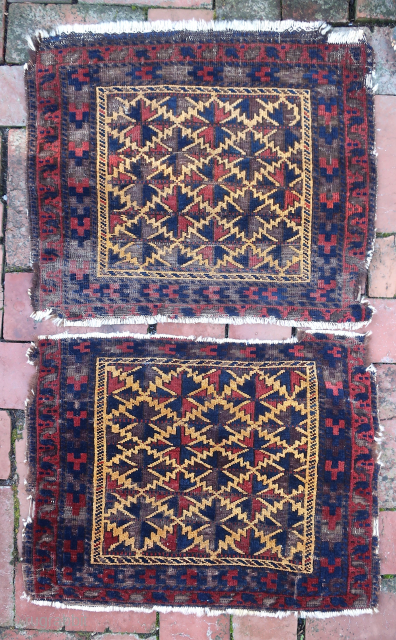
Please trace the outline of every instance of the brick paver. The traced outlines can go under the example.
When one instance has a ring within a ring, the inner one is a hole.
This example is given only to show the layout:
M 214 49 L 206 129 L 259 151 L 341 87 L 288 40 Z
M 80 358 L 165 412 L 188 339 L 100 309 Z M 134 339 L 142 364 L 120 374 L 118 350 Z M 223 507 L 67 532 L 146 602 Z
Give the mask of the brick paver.
M 0 97 L 0 126 L 26 126 L 27 111 L 24 83 L 24 73 L 23 66 L 12 66 L 14 67 L 0 66 L 0 84 L 1 88 Z
M 170 7 L 193 8 L 212 8 L 212 2 L 209 0 L 133 0 L 133 4 L 137 6 L 149 6 Z M 118 5 L 122 5 L 131 4 L 131 0 L 78 0 L 78 4 L 95 4 Z
M 6 247 L 6 262 L 8 267 L 30 267 L 30 254 L 31 248 L 28 215 L 28 207 L 26 177 L 26 156 L 27 152 L 26 141 L 26 131 L 22 129 L 10 129 L 8 137 L 8 163 L 7 186 L 7 206 Z
M 281 18 L 280 0 L 216 0 L 216 19 L 229 20 L 235 19 L 246 20 L 263 19 L 272 20 L 277 20 Z
M 0 239 L 3 238 L 3 228 L 4 210 L 4 206 L 2 202 L 0 202 Z
M 170 613 L 160 613 L 160 629 L 159 640 L 229 640 L 230 634 L 230 621 L 229 616 L 224 614 L 219 616 L 203 616 L 185 615 L 181 613 L 172 612 Z
M 396 419 L 384 420 L 380 422 L 383 429 L 382 437 L 380 446 L 381 454 L 381 465 L 379 479 L 379 503 L 382 508 L 389 509 L 396 509 L 396 467 L 395 463 L 396 457 Z
M 12 487 L 1 486 L 0 489 L 0 520 L 1 524 L 0 545 L 0 626 L 12 625 L 13 621 L 13 567 L 11 563 L 13 548 L 14 508 L 14 501 Z
M 379 20 L 396 20 L 396 6 L 394 0 L 356 0 L 356 20 L 363 20 L 372 19 Z
M 375 74 L 374 83 L 375 93 L 382 95 L 389 95 L 391 96 L 396 94 L 396 55 L 391 43 L 392 27 L 380 27 L 376 26 L 372 31 L 366 27 L 365 31 L 369 44 L 374 48 L 375 66 Z
M 214 11 L 209 9 L 176 9 L 178 8 L 172 9 L 152 8 L 148 10 L 148 21 L 161 20 L 170 20 L 174 21 L 187 20 L 200 20 L 209 21 L 213 20 L 214 15 Z
M 157 324 L 157 334 L 165 334 L 188 337 L 189 336 L 216 338 L 220 339 L 225 337 L 225 325 L 215 323 L 211 324 L 207 323 L 179 323 L 165 322 Z
M 125 20 L 144 20 L 145 16 L 142 10 L 127 6 L 108 6 L 99 4 L 91 5 L 73 4 L 75 5 L 37 4 L 28 3 L 24 4 L 12 3 L 9 8 L 6 54 L 6 62 L 21 64 L 29 60 L 29 54 L 25 36 L 34 36 L 35 32 L 40 29 L 50 30 L 57 25 L 72 24 L 94 24 Z
M 270 340 L 272 341 L 290 339 L 292 334 L 292 328 L 287 326 L 272 324 L 249 324 L 245 325 L 229 325 L 228 337 L 232 339 L 245 340 L 259 339 L 260 340 Z
M 279 619 L 277 618 L 253 616 L 233 616 L 233 640 L 295 640 L 297 631 L 297 618 L 292 614 L 284 618 Z
M 9 455 L 11 443 L 11 419 L 8 413 L 4 410 L 0 410 L 0 479 L 7 479 L 9 476 L 11 468 Z
M 390 95 L 377 95 L 375 99 L 376 148 L 378 153 L 377 162 L 378 179 L 377 192 L 377 217 L 376 224 L 377 232 L 386 233 L 396 232 L 396 181 L 394 177 L 396 174 L 396 96 Z M 396 53 L 392 50 L 395 57 Z
M 19 631 L 12 629 L 4 629 L 0 631 L 0 640 L 79 640 L 77 635 L 69 633 L 61 633 L 49 630 L 37 631 L 33 630 Z M 16 2 L 20 0 L 12 0 Z M 44 618 L 43 623 L 44 625 Z
M 38 606 L 23 597 L 24 588 L 21 563 L 17 563 L 15 585 L 15 626 L 20 629 L 28 628 L 39 629 L 45 624 L 47 629 L 58 630 L 64 627 L 68 631 L 102 632 L 107 629 L 113 632 L 130 633 L 144 633 L 151 634 L 156 628 L 156 614 L 130 611 L 112 611 L 104 612 L 73 610 L 72 608 L 58 609 L 51 606 Z
M 34 373 L 34 369 L 27 361 L 26 354 L 29 344 L 27 343 L 20 343 L 0 342 L 0 407 L 10 409 L 24 409 L 31 379 Z
M 101 634 L 95 635 L 95 640 L 138 640 L 142 637 L 134 634 L 125 634 L 119 635 L 121 634 L 104 633 L 106 634 Z M 144 640 L 157 640 L 157 635 L 153 635 L 149 637 L 145 635 Z
M 349 14 L 349 4 L 347 0 L 318 0 L 314 2 L 311 0 L 282 0 L 282 19 L 290 19 L 303 21 L 324 20 L 334 22 L 348 22 Z
M 380 593 L 379 602 L 379 613 L 371 614 L 365 614 L 357 616 L 339 616 L 323 619 L 308 618 L 306 624 L 306 633 L 305 640 L 395 640 L 396 616 L 396 594 L 392 593 Z
M 381 421 L 396 418 L 396 365 L 388 364 L 376 365 L 376 369 L 378 392 L 378 399 L 379 417 Z
M 375 248 L 369 271 L 369 296 L 375 298 L 375 297 L 390 298 L 396 296 L 396 250 L 395 235 L 385 237 L 377 237 L 375 244 Z
M 396 299 L 370 299 L 370 304 L 377 310 L 369 326 L 363 331 L 370 331 L 371 335 L 368 342 L 368 347 L 369 351 L 368 358 L 372 363 L 396 363 Z
M 15 445 L 16 468 L 18 479 L 18 483 L 17 487 L 18 491 L 19 509 L 19 526 L 17 536 L 17 545 L 19 557 L 23 558 L 23 546 L 22 542 L 23 534 L 23 526 L 32 514 L 32 501 L 25 482 L 27 479 L 28 474 L 27 455 L 27 431 L 25 427 L 21 438 L 16 440 Z
M 79 326 L 58 326 L 51 320 L 38 322 L 31 318 L 32 309 L 28 291 L 32 287 L 33 274 L 28 272 L 5 273 L 4 286 L 4 313 L 3 336 L 5 340 L 20 341 L 26 341 L 33 340 L 42 335 L 54 335 L 66 332 L 73 334 L 84 334 L 97 331 L 102 333 L 125 332 L 147 334 L 148 324 L 128 324 L 102 325 L 101 327 Z
M 380 543 L 379 547 L 381 568 L 381 575 L 392 574 L 396 574 L 396 511 L 381 511 L 379 515 L 379 535 Z

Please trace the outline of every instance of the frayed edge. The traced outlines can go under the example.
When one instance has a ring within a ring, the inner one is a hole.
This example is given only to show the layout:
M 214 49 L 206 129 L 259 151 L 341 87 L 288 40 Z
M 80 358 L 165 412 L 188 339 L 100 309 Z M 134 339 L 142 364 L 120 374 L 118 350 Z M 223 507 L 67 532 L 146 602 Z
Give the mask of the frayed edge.
M 194 324 L 200 323 L 241 325 L 248 324 L 270 324 L 284 326 L 301 327 L 303 328 L 308 327 L 315 331 L 344 330 L 355 330 L 366 326 L 371 320 L 367 320 L 358 322 L 343 322 L 339 323 L 331 322 L 318 322 L 305 320 L 285 319 L 279 319 L 273 316 L 264 317 L 248 316 L 243 317 L 223 316 L 201 316 L 193 318 L 187 317 L 176 318 L 165 315 L 145 316 L 141 315 L 121 317 L 109 316 L 100 316 L 83 320 L 74 321 L 59 317 L 54 309 L 50 308 L 42 311 L 36 311 L 32 313 L 30 317 L 37 321 L 50 320 L 57 326 L 81 326 L 99 327 L 105 325 L 134 324 L 155 324 L 160 322 Z M 371 305 L 367 304 L 368 308 L 374 309 Z
M 373 333 L 371 331 L 367 331 L 367 332 L 363 334 L 359 333 L 357 334 L 356 332 L 343 330 L 334 330 L 330 332 L 334 336 L 342 336 L 354 338 L 360 337 L 364 337 L 364 338 L 369 336 Z M 307 329 L 305 333 L 313 334 L 317 333 L 316 331 L 311 329 Z
M 193 340 L 197 342 L 207 342 L 220 344 L 225 343 L 254 344 L 294 344 L 298 342 L 297 338 L 293 337 L 282 340 L 261 340 L 256 338 L 245 340 L 241 340 L 229 338 L 216 338 L 197 336 L 193 335 L 187 336 L 178 336 L 170 334 L 138 334 L 130 332 L 124 332 L 104 333 L 96 332 L 80 334 L 70 334 L 68 332 L 52 335 L 44 335 L 38 336 L 38 340 L 45 340 L 49 339 L 53 340 L 91 338 L 127 338 L 153 340 L 162 339 Z
M 175 612 L 187 615 L 192 614 L 199 616 L 217 616 L 223 614 L 227 614 L 239 616 L 246 616 L 269 617 L 281 619 L 292 615 L 303 618 L 320 618 L 324 619 L 342 615 L 357 616 L 365 614 L 379 613 L 377 608 L 355 609 L 347 609 L 340 611 L 331 612 L 309 611 L 259 611 L 248 609 L 239 609 L 229 608 L 219 609 L 203 607 L 191 607 L 185 606 L 175 607 L 159 605 L 155 605 L 151 607 L 135 606 L 123 606 L 111 605 L 107 606 L 83 605 L 69 603 L 34 600 L 23 591 L 20 598 L 38 606 L 50 606 L 57 609 L 73 609 L 82 611 L 103 612 L 129 611 L 150 613 L 148 612 L 158 612 L 162 613 Z
M 341 616 L 346 615 L 355 617 L 360 615 L 377 613 L 379 612 L 378 608 L 374 608 L 354 609 L 347 609 L 340 611 L 329 612 L 313 611 L 300 611 L 298 615 L 302 618 L 314 618 L 323 619 Z
M 59 25 L 50 31 L 40 30 L 36 32 L 36 38 L 43 39 L 60 35 L 65 35 L 77 33 L 110 34 L 147 33 L 154 32 L 187 31 L 194 32 L 198 31 L 211 32 L 234 31 L 283 32 L 291 31 L 296 32 L 317 32 L 324 36 L 331 28 L 325 21 L 306 22 L 289 20 L 279 21 L 260 20 L 246 21 L 242 20 L 222 21 L 207 21 L 193 19 L 178 21 L 165 20 L 149 21 L 126 21 L 108 22 L 92 25 L 73 24 L 69 25 Z
M 274 612 L 268 611 L 259 611 L 243 609 L 223 608 L 225 609 L 215 609 L 204 607 L 192 607 L 184 606 L 176 607 L 156 605 L 151 607 L 135 606 L 124 606 L 110 605 L 108 606 L 82 605 L 71 603 L 56 602 L 36 600 L 32 599 L 25 591 L 20 595 L 20 599 L 26 600 L 32 604 L 40 606 L 50 606 L 59 609 L 73 609 L 82 611 L 103 612 L 129 611 L 150 613 L 151 612 L 160 612 L 164 613 L 173 612 L 181 613 L 186 615 L 193 614 L 197 616 L 217 616 L 223 614 L 228 614 L 240 616 L 254 615 L 260 617 L 264 617 L 283 618 L 297 613 L 293 611 L 278 611 Z
M 363 28 L 337 27 L 329 31 L 327 38 L 327 44 L 362 44 L 368 42 Z

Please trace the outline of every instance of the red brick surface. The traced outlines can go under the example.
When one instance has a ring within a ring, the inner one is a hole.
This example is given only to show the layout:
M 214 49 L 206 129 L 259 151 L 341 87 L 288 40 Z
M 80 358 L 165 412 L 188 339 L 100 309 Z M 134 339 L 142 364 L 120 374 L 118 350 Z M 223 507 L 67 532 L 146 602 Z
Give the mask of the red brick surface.
M 281 619 L 268 617 L 250 616 L 233 616 L 233 640 L 296 640 L 297 628 L 297 618 L 292 614 Z
M 7 186 L 7 207 L 6 244 L 6 262 L 9 267 L 30 267 L 30 240 L 29 223 L 27 213 L 28 206 L 27 197 L 26 174 L 27 151 L 25 130 L 11 129 L 8 136 L 8 163 Z
M 214 11 L 207 9 L 196 10 L 190 9 L 171 9 L 153 8 L 148 10 L 148 21 L 163 20 L 170 20 L 174 21 L 187 20 L 200 20 L 209 21 L 213 20 Z
M 28 364 L 26 354 L 29 344 L 25 343 L 20 343 L 0 342 L 0 379 L 2 382 L 0 385 L 0 407 L 10 409 L 24 409 L 31 379 L 34 373 L 33 367 Z
M 290 339 L 292 334 L 292 328 L 285 326 L 273 324 L 248 324 L 246 325 L 229 325 L 229 330 L 228 337 L 232 339 L 245 340 L 257 339 L 262 340 L 272 340 L 270 341 Z
M 133 4 L 137 6 L 150 6 L 154 5 L 160 7 L 203 8 L 211 8 L 212 4 L 211 0 L 134 0 Z M 131 0 L 79 0 L 79 4 L 95 4 L 118 5 L 131 4 Z
M 26 126 L 27 113 L 24 82 L 24 73 L 23 66 L 0 66 L 0 85 L 1 89 L 0 96 L 0 126 Z
M 160 614 L 160 629 L 159 640 L 229 640 L 229 635 L 230 621 L 229 616 L 224 614 L 219 616 L 203 616 L 185 615 L 181 613 L 171 613 Z
M 385 233 L 396 232 L 396 182 L 395 178 L 396 172 L 396 96 L 392 95 L 378 95 L 374 97 L 375 105 L 376 141 L 376 148 L 378 153 L 377 162 L 378 179 L 377 192 L 377 217 L 376 224 L 377 232 Z
M 385 237 L 377 237 L 375 244 L 375 248 L 369 271 L 369 293 L 370 297 L 391 298 L 396 295 L 396 252 L 395 235 Z
M 49 630 L 37 631 L 33 630 L 19 631 L 12 629 L 3 629 L 0 633 L 0 640 L 78 640 L 78 636 L 70 633 L 61 633 Z M 20 0 L 12 0 L 16 2 Z M 43 618 L 43 626 L 45 624 Z
M 124 325 L 120 324 L 112 325 L 104 325 L 100 327 L 74 326 L 65 327 L 56 325 L 52 320 L 37 322 L 30 317 L 32 309 L 28 292 L 32 285 L 33 274 L 27 272 L 5 273 L 4 300 L 5 305 L 4 312 L 3 336 L 6 340 L 21 341 L 30 341 L 42 335 L 55 335 L 60 333 L 81 334 L 95 332 L 107 333 L 118 332 L 126 332 L 147 334 L 148 324 Z
M 381 452 L 381 465 L 379 479 L 379 488 L 378 492 L 379 502 L 382 508 L 389 509 L 396 509 L 396 467 L 395 463 L 396 457 L 396 419 L 380 421 L 383 430 L 380 448 Z
M 379 416 L 381 421 L 396 418 L 396 365 L 388 364 L 390 365 L 377 365 L 376 369 L 378 392 L 378 402 Z
M 16 468 L 19 482 L 18 483 L 18 493 L 20 517 L 19 522 L 19 526 L 17 536 L 17 544 L 19 556 L 23 558 L 22 547 L 23 526 L 32 513 L 32 502 L 26 488 L 25 481 L 27 479 L 28 471 L 28 467 L 26 463 L 27 432 L 25 427 L 22 439 L 17 439 L 15 443 Z
M 10 460 L 9 456 L 11 441 L 11 420 L 9 414 L 5 411 L 0 411 L 0 479 L 7 479 L 10 473 Z
M 13 567 L 11 563 L 13 547 L 14 512 L 13 493 L 12 488 L 4 486 L 0 488 L 0 520 L 1 524 L 0 545 L 0 626 L 12 625 L 13 620 Z
M 0 202 L 0 238 L 3 238 L 3 228 L 4 210 L 4 206 L 2 202 Z
M 396 363 L 396 299 L 388 299 L 384 300 L 378 299 L 370 299 L 370 303 L 376 310 L 370 325 L 363 331 L 368 331 L 373 332 L 368 341 L 369 360 L 374 363 Z
M 381 575 L 396 574 L 396 511 L 382 511 L 379 515 L 379 529 L 380 543 L 379 547 L 381 567 Z
M 396 618 L 396 594 L 392 593 L 380 593 L 379 602 L 379 613 L 371 614 L 365 614 L 357 616 L 340 616 L 324 619 L 320 619 L 308 618 L 306 624 L 306 640 L 395 640 Z
M 225 325 L 215 323 L 211 324 L 207 323 L 174 323 L 171 322 L 167 323 L 157 323 L 157 334 L 166 334 L 178 336 L 188 336 L 221 338 L 225 338 Z

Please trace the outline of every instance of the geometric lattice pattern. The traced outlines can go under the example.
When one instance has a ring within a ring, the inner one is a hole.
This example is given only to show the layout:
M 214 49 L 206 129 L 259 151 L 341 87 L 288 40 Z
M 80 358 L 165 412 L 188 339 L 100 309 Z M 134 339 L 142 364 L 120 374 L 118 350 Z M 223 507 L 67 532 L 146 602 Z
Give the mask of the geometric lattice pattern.
M 310 280 L 310 260 L 312 197 L 312 168 L 310 91 L 305 89 L 252 88 L 160 86 L 128 87 L 97 87 L 97 119 L 99 238 L 98 276 L 114 275 L 136 277 L 156 276 L 177 279 L 181 277 L 250 280 L 266 282 L 305 282 Z
M 226 361 L 203 362 L 162 359 L 118 358 L 97 359 L 95 431 L 94 510 L 91 561 L 100 564 L 234 565 L 266 567 L 303 573 L 313 572 L 314 514 L 316 493 L 319 425 L 316 363 L 301 361 L 251 364 Z

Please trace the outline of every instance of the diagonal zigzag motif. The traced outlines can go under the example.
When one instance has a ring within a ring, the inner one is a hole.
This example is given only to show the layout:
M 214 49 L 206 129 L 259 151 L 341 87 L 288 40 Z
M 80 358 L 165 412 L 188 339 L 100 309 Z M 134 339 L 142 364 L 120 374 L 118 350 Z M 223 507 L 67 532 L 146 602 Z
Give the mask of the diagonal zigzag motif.
M 238 88 L 237 92 L 219 87 L 143 87 L 135 88 L 99 87 L 97 91 L 98 105 L 98 162 L 99 250 L 98 275 L 110 274 L 135 277 L 151 275 L 162 277 L 220 277 L 280 282 L 309 280 L 312 176 L 312 163 L 309 91 L 293 89 L 250 89 Z
M 209 365 L 157 358 L 148 365 L 136 358 L 116 359 L 99 358 L 97 368 L 97 403 L 95 419 L 95 489 L 92 561 L 107 564 L 184 564 L 264 566 L 302 572 L 312 572 L 314 533 L 314 512 L 318 447 L 318 402 L 315 364 L 310 362 L 288 362 L 250 365 L 226 362 Z

